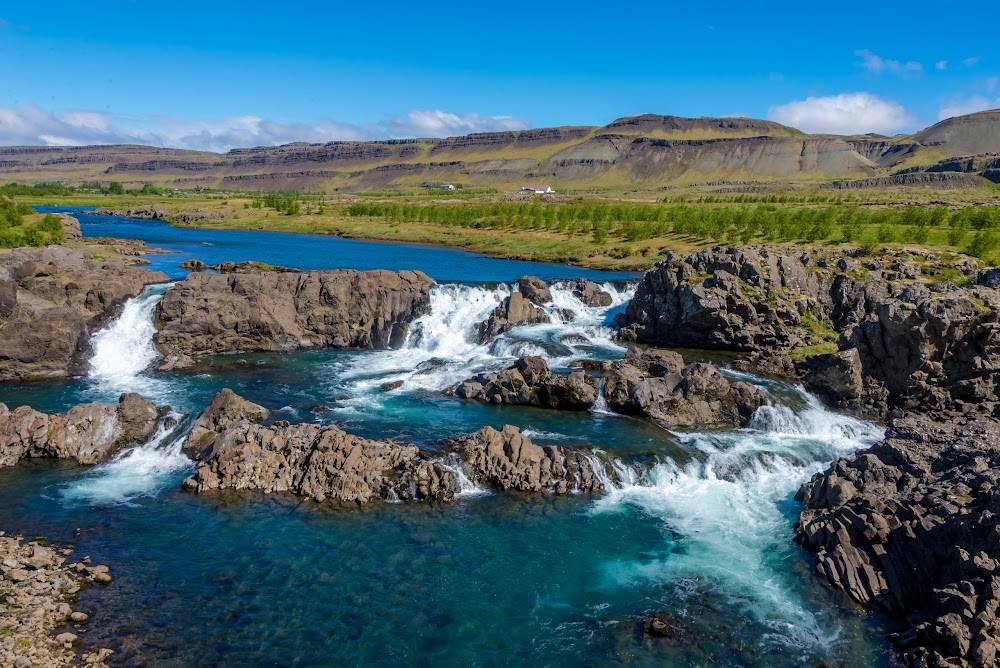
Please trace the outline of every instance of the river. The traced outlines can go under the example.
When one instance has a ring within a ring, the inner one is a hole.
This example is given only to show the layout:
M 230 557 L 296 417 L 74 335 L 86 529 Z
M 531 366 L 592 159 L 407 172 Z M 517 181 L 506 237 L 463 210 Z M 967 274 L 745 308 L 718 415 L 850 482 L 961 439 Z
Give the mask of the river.
M 38 460 L 0 471 L 0 528 L 69 544 L 112 569 L 114 584 L 84 591 L 82 609 L 94 612 L 86 640 L 115 648 L 121 665 L 162 666 L 278 665 L 551 666 L 888 666 L 890 650 L 881 618 L 846 607 L 813 576 L 813 561 L 794 543 L 795 490 L 814 473 L 882 436 L 880 427 L 826 410 L 816 399 L 793 385 L 756 379 L 771 401 L 744 430 L 670 433 L 643 420 L 594 411 L 582 414 L 477 404 L 443 396 L 440 390 L 481 370 L 503 368 L 523 353 L 542 354 L 556 371 L 579 359 L 616 359 L 625 352 L 613 337 L 613 315 L 630 297 L 635 276 L 489 258 L 450 249 L 353 241 L 326 236 L 182 229 L 155 222 L 79 215 L 85 235 L 137 238 L 178 253 L 150 256 L 154 267 L 180 279 L 180 261 L 255 260 L 304 268 L 421 269 L 436 279 L 431 311 L 415 323 L 403 348 L 392 351 L 338 351 L 220 356 L 191 372 L 153 373 L 152 316 L 165 287 L 151 287 L 91 342 L 95 352 L 87 378 L 0 385 L 0 401 L 55 411 L 89 400 L 113 401 L 125 390 L 171 405 L 180 417 L 177 428 L 95 469 Z M 603 496 L 527 497 L 469 487 L 450 505 L 378 504 L 358 510 L 335 510 L 289 497 L 234 493 L 195 496 L 179 489 L 194 467 L 179 451 L 179 441 L 192 419 L 223 386 L 274 410 L 276 419 L 333 423 L 362 436 L 399 438 L 432 449 L 443 438 L 507 423 L 518 425 L 542 445 L 590 444 L 603 450 L 623 481 Z M 589 308 L 557 284 L 552 311 L 571 310 L 573 321 L 520 327 L 488 345 L 475 344 L 474 329 L 511 290 L 509 282 L 525 273 L 551 280 L 583 277 L 606 283 L 615 300 L 610 308 Z M 673 612 L 687 630 L 681 642 L 642 640 L 633 621 L 644 612 Z M 402 380 L 402 386 L 386 393 L 381 385 Z

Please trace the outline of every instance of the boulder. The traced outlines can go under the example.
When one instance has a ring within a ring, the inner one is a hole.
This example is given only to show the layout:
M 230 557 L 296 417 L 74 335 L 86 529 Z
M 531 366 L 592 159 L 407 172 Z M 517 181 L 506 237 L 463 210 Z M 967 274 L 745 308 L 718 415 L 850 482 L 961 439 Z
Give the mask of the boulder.
M 432 280 L 420 272 L 403 272 L 338 270 L 297 273 L 275 272 L 234 273 L 230 274 L 192 273 L 169 289 L 157 308 L 159 327 L 155 342 L 165 354 L 182 354 L 192 356 L 215 353 L 352 347 L 381 349 L 399 346 L 405 339 L 410 323 L 429 309 Z
M 505 425 L 500 432 L 489 426 L 471 435 L 449 441 L 446 446 L 457 451 L 470 480 L 510 490 L 525 492 L 550 492 L 562 494 L 572 491 L 602 492 L 603 485 L 589 457 L 578 449 L 551 446 L 543 447 L 536 445 L 515 426 Z
M 499 372 L 481 374 L 450 389 L 449 392 L 463 398 L 501 404 L 530 405 L 545 408 L 580 411 L 593 407 L 598 397 L 598 380 L 582 371 L 573 372 L 566 377 L 550 372 L 544 359 L 537 356 L 523 356 L 510 367 Z
M 517 281 L 518 291 L 534 304 L 542 306 L 549 304 L 552 300 L 551 292 L 547 284 L 542 280 L 532 276 L 522 276 Z
M 513 292 L 494 311 L 488 319 L 478 325 L 478 339 L 482 344 L 491 341 L 500 335 L 519 325 L 550 322 L 550 318 L 542 308 L 534 305 L 524 296 L 518 292 Z
M 712 365 L 700 363 L 685 365 L 679 355 L 670 351 L 640 351 L 632 347 L 624 360 L 610 365 L 605 370 L 604 395 L 609 409 L 625 414 L 646 416 L 666 428 L 689 427 L 694 428 L 740 426 L 747 424 L 755 411 L 766 403 L 763 393 L 753 385 L 740 381 L 730 381 Z
M 152 402 L 134 393 L 122 394 L 118 404 L 90 403 L 76 406 L 64 414 L 49 415 L 24 406 L 11 410 L 0 403 L 0 467 L 12 466 L 25 457 L 49 457 L 75 460 L 82 465 L 90 465 L 107 461 L 123 449 L 147 442 L 155 433 L 162 417 L 169 409 L 160 409 Z
M 104 263 L 93 260 L 83 250 L 58 246 L 43 248 L 19 248 L 0 255 L 0 359 L 0 380 L 73 375 L 84 371 L 91 334 L 104 326 L 120 313 L 125 301 L 140 294 L 146 285 L 169 280 L 164 274 L 117 263 Z
M 849 404 L 860 399 L 864 391 L 861 358 L 857 349 L 851 348 L 831 354 L 817 355 L 808 361 L 809 369 L 803 379 L 806 387 L 836 403 L 844 403 Z
M 578 279 L 568 284 L 571 290 L 573 295 L 586 305 L 592 307 L 607 307 L 612 305 L 613 300 L 610 294 L 605 291 L 597 284 L 591 281 L 584 279 Z
M 214 443 L 219 434 L 232 426 L 242 422 L 253 423 L 263 423 L 270 415 L 270 411 L 262 406 L 251 402 L 241 397 L 227 387 L 216 394 L 208 408 L 199 416 L 188 435 L 182 447 L 183 452 L 192 459 L 200 460 Z
M 82 239 L 82 233 L 79 220 L 71 216 L 64 214 L 58 214 L 62 228 L 64 239 L 68 241 L 73 241 Z

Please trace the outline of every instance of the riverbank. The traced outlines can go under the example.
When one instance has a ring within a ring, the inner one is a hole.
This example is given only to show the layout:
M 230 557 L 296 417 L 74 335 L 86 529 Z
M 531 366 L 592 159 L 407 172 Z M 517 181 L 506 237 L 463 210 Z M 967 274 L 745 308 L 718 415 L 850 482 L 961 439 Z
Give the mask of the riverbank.
M 86 633 L 91 615 L 75 608 L 81 588 L 96 584 L 108 585 L 113 581 L 106 566 L 90 566 L 87 556 L 81 562 L 69 564 L 67 558 L 74 551 L 69 548 L 56 548 L 39 539 L 28 541 L 19 536 L 8 536 L 0 530 L 0 662 L 1 666 L 16 668 L 43 666 L 50 668 L 84 664 L 96 668 L 105 668 L 113 652 L 108 649 L 81 650 L 84 641 L 79 637 Z

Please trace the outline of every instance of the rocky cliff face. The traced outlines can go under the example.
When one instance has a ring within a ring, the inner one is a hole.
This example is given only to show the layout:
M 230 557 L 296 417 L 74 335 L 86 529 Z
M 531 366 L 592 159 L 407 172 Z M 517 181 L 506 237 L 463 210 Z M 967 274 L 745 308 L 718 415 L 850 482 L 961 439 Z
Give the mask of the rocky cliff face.
M 918 415 L 893 420 L 884 439 L 850 461 L 842 459 L 804 485 L 796 497 L 804 504 L 797 529 L 805 544 L 817 552 L 817 573 L 859 603 L 876 605 L 906 619 L 907 629 L 897 637 L 915 666 L 994 666 L 1000 657 L 1000 622 L 997 618 L 1000 596 L 1000 543 L 997 518 L 1000 511 L 1000 428 L 995 421 L 976 420 L 963 424 L 939 423 Z
M 53 246 L 45 248 L 22 248 L 0 255 L 0 380 L 19 378 L 64 376 L 82 372 L 90 335 L 118 314 L 126 300 L 139 294 L 146 285 L 169 280 L 164 274 L 121 264 L 94 261 L 83 250 Z
M 157 310 L 159 329 L 156 338 L 157 345 L 168 354 L 196 355 L 241 351 L 286 351 L 298 349 L 335 347 L 386 348 L 400 345 L 405 338 L 410 323 L 429 308 L 429 294 L 433 281 L 421 272 L 404 272 L 339 270 L 298 273 L 255 272 L 220 275 L 194 272 L 167 291 Z
M 80 465 L 90 465 L 107 461 L 124 448 L 145 443 L 155 433 L 161 418 L 168 409 L 160 409 L 152 402 L 132 393 L 122 394 L 118 404 L 90 403 L 76 406 L 65 414 L 48 415 L 24 406 L 11 410 L 0 402 L 0 467 L 11 466 L 23 458 L 47 457 L 76 460 Z

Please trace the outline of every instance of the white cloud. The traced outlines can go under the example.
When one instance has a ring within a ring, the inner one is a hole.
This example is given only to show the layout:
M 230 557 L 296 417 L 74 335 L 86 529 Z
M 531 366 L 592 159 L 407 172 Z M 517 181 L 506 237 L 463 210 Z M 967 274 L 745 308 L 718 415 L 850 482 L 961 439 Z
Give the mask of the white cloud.
M 984 83 L 985 87 L 988 92 L 992 92 L 996 90 L 1000 84 L 1000 77 L 994 76 L 986 79 Z
M 855 55 L 862 58 L 861 66 L 871 72 L 876 74 L 887 73 L 905 77 L 914 76 L 920 76 L 923 72 L 923 67 L 921 63 L 914 61 L 909 61 L 904 63 L 900 61 L 883 58 L 866 49 L 854 51 Z
M 943 71 L 943 70 L 947 70 L 948 66 L 948 61 L 946 60 L 940 60 L 942 61 L 938 61 L 935 65 L 935 69 Z
M 984 97 L 978 95 L 954 101 L 950 104 L 940 109 L 938 116 L 939 120 L 960 116 L 996 108 L 1000 108 L 1000 99 L 990 100 Z
M 963 60 L 963 64 L 967 67 L 972 67 L 978 64 L 980 60 L 980 56 L 973 56 L 975 57 L 970 57 Z
M 454 136 L 480 132 L 520 130 L 531 126 L 527 120 L 506 116 L 484 116 L 474 113 L 460 115 L 439 110 L 416 110 L 408 113 L 405 118 L 398 117 L 386 122 L 385 127 L 393 134 L 398 136 L 437 137 Z
M 459 115 L 440 111 L 412 111 L 404 118 L 397 117 L 383 122 L 360 125 L 323 119 L 310 123 L 277 122 L 251 115 L 226 118 L 214 121 L 158 117 L 136 122 L 105 112 L 90 110 L 71 110 L 55 114 L 34 105 L 25 104 L 12 108 L 0 108 L 0 145 L 47 145 L 140 144 L 222 152 L 231 148 L 303 142 L 318 143 L 339 140 L 364 140 L 403 136 L 441 137 L 491 130 L 523 129 L 531 126 L 527 121 L 506 116 Z
M 769 119 L 812 133 L 849 134 L 871 133 L 892 134 L 910 127 L 914 124 L 914 120 L 899 103 L 864 92 L 856 92 L 824 97 L 813 97 L 770 108 L 768 115 Z

